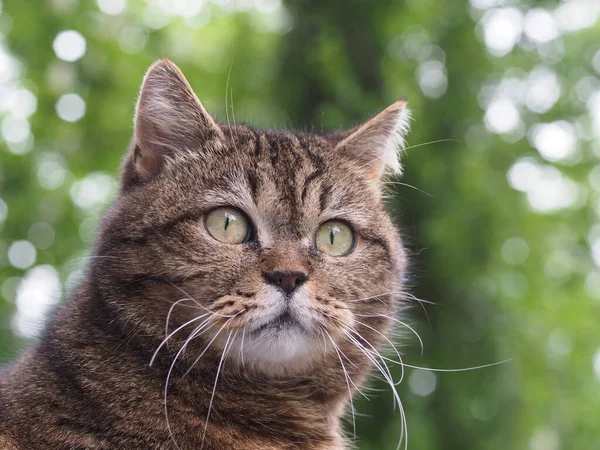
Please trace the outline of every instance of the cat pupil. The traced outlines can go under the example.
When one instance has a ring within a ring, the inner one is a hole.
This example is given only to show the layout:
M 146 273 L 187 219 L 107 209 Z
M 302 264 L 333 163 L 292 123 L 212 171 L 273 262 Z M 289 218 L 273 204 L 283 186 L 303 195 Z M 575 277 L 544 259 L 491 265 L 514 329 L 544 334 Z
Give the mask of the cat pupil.
M 333 230 L 330 230 L 330 242 L 332 246 L 334 243 L 334 234 Z
M 224 230 L 228 230 L 227 229 L 230 223 L 230 217 L 228 216 L 226 216 L 226 218 L 224 226 Z

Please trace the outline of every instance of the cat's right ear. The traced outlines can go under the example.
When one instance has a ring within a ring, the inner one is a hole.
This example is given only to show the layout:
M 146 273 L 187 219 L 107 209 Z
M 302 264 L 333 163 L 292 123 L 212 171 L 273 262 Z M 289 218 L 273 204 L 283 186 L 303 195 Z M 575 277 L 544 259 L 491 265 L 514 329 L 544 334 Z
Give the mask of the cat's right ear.
M 145 76 L 138 99 L 134 123 L 134 137 L 126 163 L 124 176 L 127 180 L 142 179 L 151 177 L 159 172 L 168 160 L 178 153 L 207 144 L 222 137 L 222 132 L 218 125 L 203 107 L 179 68 L 169 60 L 159 60 L 151 66 Z

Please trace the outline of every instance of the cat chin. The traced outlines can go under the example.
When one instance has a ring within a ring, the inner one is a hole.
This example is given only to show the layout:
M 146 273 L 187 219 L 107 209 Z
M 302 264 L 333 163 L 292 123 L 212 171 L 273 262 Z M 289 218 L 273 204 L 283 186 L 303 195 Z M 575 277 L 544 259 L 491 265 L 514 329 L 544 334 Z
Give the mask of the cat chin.
M 251 368 L 261 372 L 273 374 L 278 373 L 295 372 L 297 368 L 305 366 L 322 353 L 318 351 L 323 345 L 323 340 L 319 339 L 299 326 L 291 325 L 283 328 L 266 329 L 256 334 L 246 334 L 242 343 L 242 338 L 238 335 L 231 344 L 231 348 L 228 352 L 233 360 L 238 361 L 242 368 Z
M 291 326 L 284 329 L 263 331 L 259 337 L 250 337 L 249 342 L 245 343 L 244 352 L 248 357 L 264 361 L 270 363 L 280 363 L 304 357 L 311 352 L 315 344 L 314 339 L 310 336 L 302 329 L 296 326 Z

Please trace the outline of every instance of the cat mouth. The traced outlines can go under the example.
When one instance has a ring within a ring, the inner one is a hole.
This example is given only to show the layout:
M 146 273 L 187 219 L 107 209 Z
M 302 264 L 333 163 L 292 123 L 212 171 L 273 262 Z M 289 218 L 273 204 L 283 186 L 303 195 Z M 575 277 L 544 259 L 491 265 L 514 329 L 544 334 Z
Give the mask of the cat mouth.
M 267 330 L 272 331 L 278 332 L 291 329 L 292 328 L 298 328 L 304 331 L 304 328 L 299 321 L 292 316 L 288 310 L 283 313 L 252 331 L 253 334 L 259 334 Z

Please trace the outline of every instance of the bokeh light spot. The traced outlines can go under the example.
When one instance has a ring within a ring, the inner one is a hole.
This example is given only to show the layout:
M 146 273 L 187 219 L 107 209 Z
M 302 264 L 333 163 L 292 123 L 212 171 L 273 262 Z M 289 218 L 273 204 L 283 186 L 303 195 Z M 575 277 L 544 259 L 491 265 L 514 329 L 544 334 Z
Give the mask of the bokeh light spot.
M 152 29 L 159 29 L 164 27 L 170 23 L 171 17 L 163 13 L 161 9 L 154 5 L 148 5 L 145 9 L 142 15 L 142 20 L 144 25 Z
M 474 7 L 478 9 L 486 9 L 502 5 L 507 2 L 505 1 L 507 0 L 470 0 L 470 4 Z
M 600 2 L 593 0 L 563 0 L 559 5 L 554 12 L 554 16 L 560 28 L 565 31 L 574 32 L 595 25 L 600 15 Z
M 60 118 L 68 122 L 76 122 L 82 118 L 85 114 L 86 108 L 85 101 L 77 94 L 69 93 L 71 94 L 66 94 L 60 97 L 56 105 L 56 111 Z
M 35 262 L 37 254 L 36 250 L 33 244 L 25 240 L 20 240 L 12 243 L 8 251 L 8 257 L 11 265 L 19 269 L 25 269 L 33 265 Z
M 42 188 L 50 190 L 56 189 L 63 185 L 67 172 L 64 160 L 60 154 L 48 152 L 40 156 L 38 160 L 38 165 L 36 173 L 38 183 Z
M 565 161 L 572 157 L 575 153 L 577 149 L 577 138 L 574 126 L 570 123 L 566 121 L 557 121 L 552 123 L 535 125 L 531 130 L 530 137 L 530 142 L 538 151 L 542 157 L 548 161 L 553 162 Z
M 27 338 L 33 338 L 37 336 L 41 330 L 50 307 L 55 304 L 60 300 L 62 289 L 59 276 L 57 272 L 52 266 L 47 265 L 43 265 L 32 268 L 28 271 L 23 278 L 17 290 L 17 297 L 16 299 L 17 311 L 13 319 L 13 327 L 16 333 Z
M 19 118 L 12 115 L 7 115 L 2 122 L 1 129 L 2 135 L 7 142 L 12 143 L 21 143 L 26 141 L 30 135 L 30 125 L 28 120 L 23 118 Z
M 577 184 L 559 171 L 556 167 L 543 165 L 537 162 L 532 158 L 526 157 L 515 162 L 506 175 L 510 185 L 515 189 L 527 193 L 527 198 L 530 205 L 535 211 L 546 213 L 551 213 L 566 208 L 572 207 L 577 201 L 579 197 L 579 190 Z
M 436 389 L 437 381 L 436 375 L 432 372 L 428 370 L 416 370 L 411 373 L 409 380 L 409 387 L 412 393 L 418 396 L 428 396 L 432 394 Z
M 17 295 L 17 289 L 21 282 L 21 277 L 8 277 L 2 284 L 0 291 L 4 299 L 10 303 L 14 303 L 16 299 Z
M 565 357 L 571 354 L 573 350 L 573 342 L 569 335 L 565 331 L 561 329 L 555 329 L 549 336 L 547 342 L 547 350 L 549 358 L 561 357 Z
M 544 66 L 540 66 L 531 71 L 527 79 L 527 89 L 525 99 L 525 104 L 529 110 L 538 113 L 544 113 L 551 109 L 556 103 L 560 97 L 561 93 L 561 87 L 559 78 L 554 71 Z
M 592 124 L 592 128 L 597 138 L 600 138 L 600 91 L 597 91 L 590 97 L 587 103 L 587 106 L 591 116 Z
M 494 9 L 486 12 L 482 20 L 484 42 L 490 53 L 496 56 L 502 56 L 508 54 L 518 42 L 522 33 L 523 21 L 523 14 L 517 8 L 506 8 Z
M 542 428 L 535 431 L 530 441 L 530 445 L 529 446 L 530 450 L 559 450 L 559 438 L 557 432 L 549 428 Z
M 509 168 L 507 175 L 508 182 L 513 189 L 523 192 L 529 191 L 540 174 L 539 164 L 532 158 L 526 157 L 518 160 Z
M 129 54 L 136 54 L 142 51 L 148 42 L 148 35 L 141 27 L 135 26 L 129 26 L 122 29 L 118 38 L 119 45 L 122 51 Z
M 421 89 L 425 95 L 431 98 L 439 98 L 446 92 L 448 84 L 446 69 L 442 62 L 435 60 L 429 60 L 424 62 L 419 66 L 418 73 L 418 80 Z
M 507 99 L 499 99 L 492 102 L 487 109 L 484 118 L 486 126 L 489 130 L 495 133 L 508 133 L 517 129 L 521 123 L 520 113 L 514 103 Z
M 0 198 L 0 225 L 4 223 L 8 215 L 8 207 L 6 203 L 3 199 Z
M 494 417 L 497 413 L 497 408 L 485 402 L 481 399 L 474 399 L 469 406 L 469 409 L 473 417 L 479 420 L 487 421 Z
M 532 184 L 527 194 L 527 198 L 531 207 L 538 212 L 550 213 L 573 206 L 576 202 L 578 198 L 578 189 L 576 183 L 564 175 L 555 167 L 547 166 L 543 166 L 536 179 L 532 180 Z
M 54 241 L 55 237 L 55 232 L 51 225 L 45 222 L 40 222 L 32 225 L 29 230 L 27 236 L 28 240 L 36 247 L 41 250 L 46 249 L 51 246 Z
M 53 48 L 57 57 L 65 61 L 72 62 L 78 60 L 84 56 L 86 49 L 86 40 L 79 32 L 72 30 L 69 30 L 58 33 L 53 42 Z
M 592 65 L 595 71 L 599 74 L 600 74 L 600 50 L 597 50 L 592 59 Z
M 33 93 L 26 89 L 18 89 L 10 95 L 9 106 L 9 110 L 14 117 L 21 119 L 25 119 L 34 114 L 37 108 L 37 99 Z
M 92 210 L 106 203 L 112 196 L 116 190 L 116 181 L 110 176 L 103 173 L 97 172 L 88 175 L 83 179 L 74 183 L 69 191 L 72 199 L 77 206 L 84 210 Z
M 18 61 L 13 57 L 5 50 L 1 40 L 0 41 L 0 86 L 2 83 L 6 83 L 18 77 L 20 70 L 20 65 Z
M 529 282 L 527 278 L 520 272 L 514 271 L 506 272 L 501 275 L 499 285 L 501 290 L 503 294 L 510 298 L 519 299 L 524 296 L 529 286 Z
M 590 172 L 588 176 L 588 181 L 590 185 L 595 191 L 600 192 L 600 165 L 596 165 Z
M 593 365 L 594 371 L 597 377 L 600 379 L 600 349 L 598 349 L 595 354 L 593 358 Z
M 98 8 L 104 13 L 110 15 L 118 15 L 123 12 L 126 6 L 126 0 L 97 0 Z
M 524 31 L 527 37 L 533 41 L 541 43 L 547 42 L 557 38 L 559 35 L 558 29 L 552 14 L 547 10 L 539 8 L 535 8 L 527 12 L 524 19 Z
M 524 263 L 527 259 L 529 254 L 529 248 L 527 244 L 522 238 L 513 237 L 505 240 L 501 248 L 501 255 L 505 262 L 512 265 L 516 265 Z

